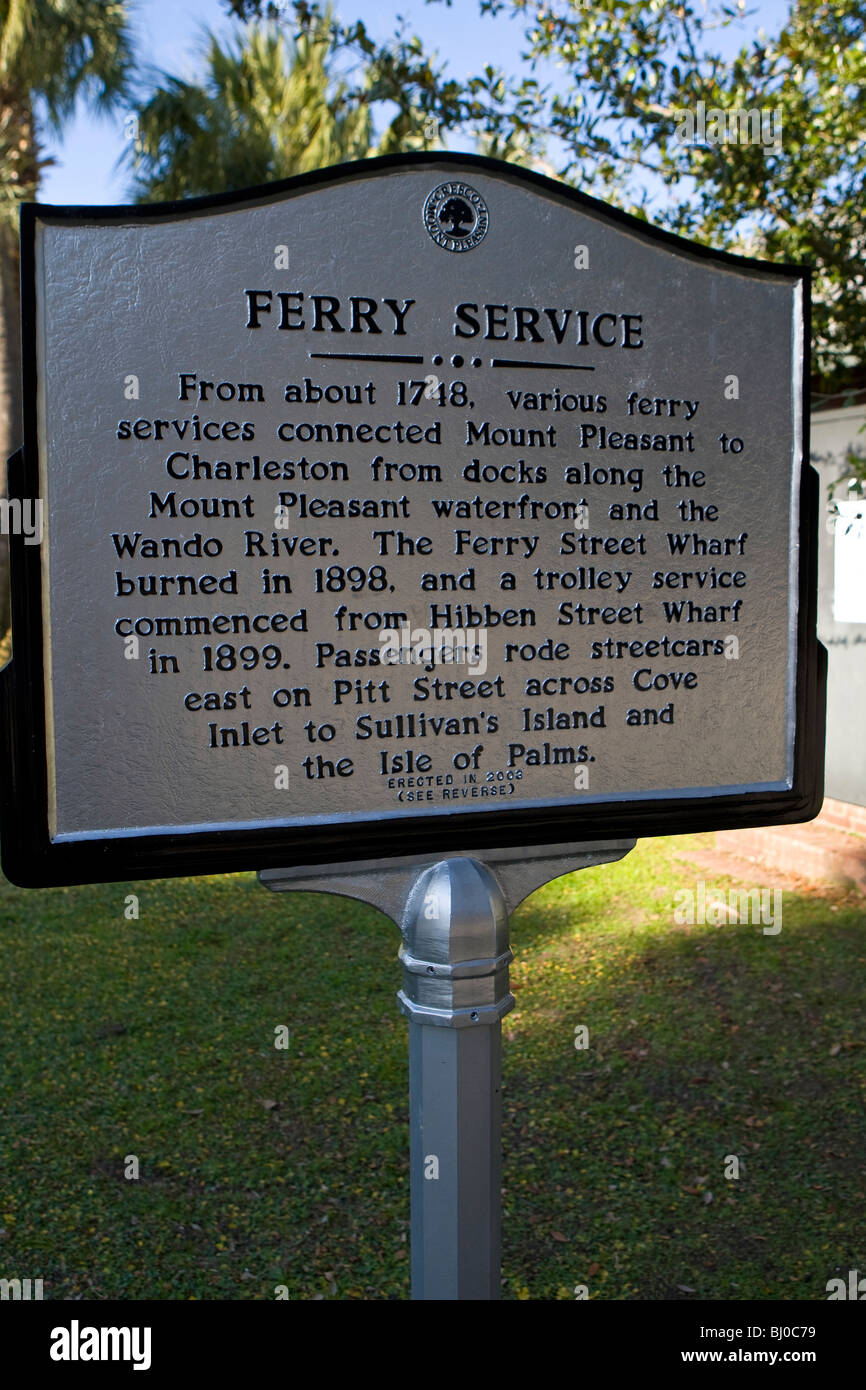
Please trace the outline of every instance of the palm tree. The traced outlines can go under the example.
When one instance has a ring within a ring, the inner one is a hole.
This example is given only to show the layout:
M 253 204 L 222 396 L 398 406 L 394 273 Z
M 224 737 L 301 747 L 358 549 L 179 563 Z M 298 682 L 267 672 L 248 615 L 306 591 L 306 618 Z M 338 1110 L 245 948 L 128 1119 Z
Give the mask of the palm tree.
M 36 198 L 41 172 L 50 161 L 44 158 L 38 111 L 49 128 L 59 131 L 81 97 L 97 109 L 107 110 L 127 96 L 133 54 L 125 4 L 115 0 L 0 0 L 0 495 L 6 495 L 6 459 L 21 444 L 21 390 L 19 268 L 17 217 L 19 202 Z M 8 537 L 0 534 L 0 637 L 9 625 Z
M 371 110 L 374 99 L 371 73 L 355 88 L 334 74 L 332 24 L 329 11 L 309 30 L 300 32 L 292 45 L 273 24 L 252 24 L 223 46 L 213 34 L 208 37 L 205 76 L 199 85 L 166 74 L 138 112 L 137 139 L 126 155 L 134 173 L 133 196 L 140 201 L 174 199 L 243 188 L 397 147 L 422 147 L 433 139 L 423 134 L 424 117 L 419 113 L 412 131 L 403 112 L 384 133 L 375 150 Z

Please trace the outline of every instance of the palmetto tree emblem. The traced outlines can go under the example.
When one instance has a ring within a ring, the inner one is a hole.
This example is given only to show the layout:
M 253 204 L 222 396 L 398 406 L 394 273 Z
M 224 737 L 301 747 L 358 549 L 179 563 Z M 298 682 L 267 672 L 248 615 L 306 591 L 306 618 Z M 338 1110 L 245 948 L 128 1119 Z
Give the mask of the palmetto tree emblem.
M 487 232 L 489 223 L 489 212 L 484 199 L 476 188 L 462 181 L 454 181 L 441 184 L 430 192 L 424 206 L 424 222 L 429 235 L 444 250 L 464 252 L 471 250 L 482 241 Z
M 450 229 L 451 235 L 455 237 L 464 237 L 471 229 L 475 222 L 475 215 L 470 207 L 461 197 L 451 197 L 445 204 L 438 215 L 439 222 Z M 464 222 L 471 225 L 463 226 Z

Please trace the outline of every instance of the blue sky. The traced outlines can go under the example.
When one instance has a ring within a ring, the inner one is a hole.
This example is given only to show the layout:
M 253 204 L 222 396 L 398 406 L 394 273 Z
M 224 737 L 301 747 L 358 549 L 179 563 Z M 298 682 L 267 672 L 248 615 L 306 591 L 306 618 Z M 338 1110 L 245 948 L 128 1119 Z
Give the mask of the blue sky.
M 384 39 L 393 32 L 396 14 L 402 15 L 456 77 L 464 77 L 489 63 L 510 72 L 517 70 L 524 26 L 503 16 L 480 18 L 476 0 L 455 0 L 454 5 L 426 4 L 421 0 L 339 0 L 335 8 L 344 21 L 363 18 L 373 36 Z M 123 114 L 101 119 L 81 111 L 67 126 L 62 142 L 47 133 L 45 153 L 57 161 L 45 172 L 39 199 L 45 203 L 74 204 L 122 203 L 127 201 L 127 175 L 115 166 L 124 148 Z M 203 34 L 207 27 L 226 34 L 233 27 L 220 0 L 134 0 L 131 7 L 141 61 L 189 79 L 201 73 Z M 767 29 L 774 29 L 787 7 L 783 0 L 763 0 L 750 8 Z
M 456 75 L 465 76 L 482 61 L 509 68 L 516 64 L 522 28 L 501 18 L 480 20 L 474 0 L 460 0 L 453 6 L 423 4 L 423 0 L 399 0 L 396 6 L 386 0 L 364 0 L 364 4 L 347 0 L 336 8 L 345 21 L 362 18 L 375 36 L 385 38 L 393 31 L 396 13 L 403 15 L 432 48 L 437 48 Z M 124 147 L 123 117 L 99 118 L 82 111 L 67 125 L 62 143 L 48 133 L 45 152 L 57 161 L 44 175 L 39 201 L 51 203 L 93 204 L 127 202 L 127 177 L 115 167 Z M 202 33 L 208 27 L 227 34 L 233 27 L 224 5 L 217 0 L 139 0 L 131 6 L 142 61 L 190 79 L 201 71 Z

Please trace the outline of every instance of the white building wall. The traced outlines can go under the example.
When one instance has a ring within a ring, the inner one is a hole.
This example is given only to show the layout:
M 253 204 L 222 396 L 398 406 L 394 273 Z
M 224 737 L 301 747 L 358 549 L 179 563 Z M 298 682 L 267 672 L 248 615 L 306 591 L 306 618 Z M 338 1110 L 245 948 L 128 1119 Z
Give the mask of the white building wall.
M 818 633 L 829 654 L 825 792 L 828 797 L 866 807 L 866 622 L 836 622 L 833 613 L 835 574 L 835 523 L 830 522 L 829 484 L 847 473 L 845 458 L 849 447 L 866 454 L 866 431 L 858 433 L 866 421 L 866 405 L 814 413 L 811 418 L 811 461 L 820 477 L 820 511 L 818 575 Z M 835 491 L 837 500 L 847 496 L 845 487 Z M 866 586 L 866 555 L 862 583 Z

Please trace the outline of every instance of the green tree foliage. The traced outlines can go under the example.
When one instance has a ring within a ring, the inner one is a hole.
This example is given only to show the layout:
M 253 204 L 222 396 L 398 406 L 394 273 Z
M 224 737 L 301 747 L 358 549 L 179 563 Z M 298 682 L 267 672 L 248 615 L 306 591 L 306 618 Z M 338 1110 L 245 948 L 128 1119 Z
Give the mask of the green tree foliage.
M 34 109 L 58 132 L 81 97 L 98 109 L 108 109 L 126 96 L 132 57 L 126 5 L 107 0 L 7 0 L 0 4 L 0 213 L 6 222 L 16 223 L 19 202 L 36 197 L 40 171 L 49 162 L 41 157 L 39 131 Z
M 293 43 L 280 28 L 268 23 L 255 23 L 224 45 L 212 34 L 208 41 L 205 76 L 201 82 L 186 82 L 166 74 L 139 109 L 137 138 L 128 156 L 134 172 L 134 196 L 139 200 L 168 200 L 246 187 L 336 163 L 403 148 L 422 148 L 434 141 L 435 131 L 418 110 L 400 109 L 379 140 L 374 140 L 372 107 L 379 97 L 373 76 L 362 62 L 361 73 L 350 80 L 334 72 L 333 20 L 326 10 L 315 21 L 299 29 Z
M 243 20 L 263 18 L 300 37 L 312 35 L 325 37 L 333 55 L 351 58 L 352 64 L 346 71 L 345 100 L 380 107 L 387 125 L 371 153 L 382 154 L 401 150 L 438 147 L 442 129 L 459 126 L 464 116 L 465 101 L 461 82 L 447 77 L 443 69 L 434 65 L 417 36 L 409 35 L 404 21 L 385 44 L 373 38 L 362 20 L 345 26 L 334 15 L 330 4 L 312 3 L 308 0 L 224 0 L 229 13 Z M 502 148 L 520 149 L 522 141 L 506 137 Z
M 20 309 L 17 222 L 19 203 L 37 197 L 41 171 L 51 162 L 43 156 L 41 121 L 58 132 L 81 98 L 98 109 L 108 109 L 127 97 L 132 51 L 126 5 L 112 0 L 0 0 L 0 494 L 5 495 L 6 459 L 21 443 L 21 372 L 19 334 Z M 8 627 L 8 536 L 0 536 L 0 636 Z

